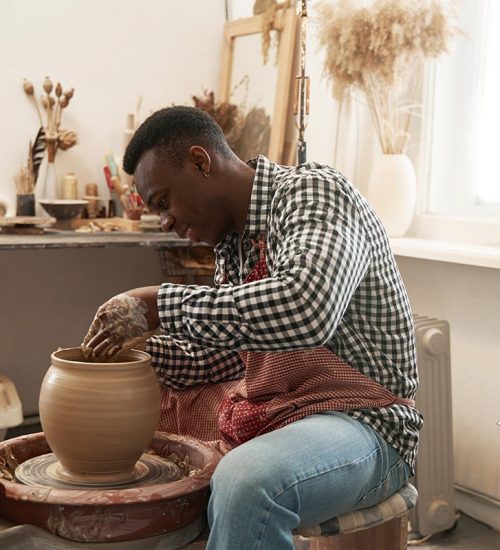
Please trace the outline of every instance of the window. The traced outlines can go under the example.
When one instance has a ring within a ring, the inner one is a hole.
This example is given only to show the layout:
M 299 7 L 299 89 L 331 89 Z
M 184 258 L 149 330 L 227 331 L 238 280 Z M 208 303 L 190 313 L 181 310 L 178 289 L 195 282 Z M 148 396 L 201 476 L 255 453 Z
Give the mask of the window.
M 460 28 L 466 33 L 456 39 L 451 52 L 438 60 L 433 74 L 428 113 L 427 152 L 427 186 L 424 210 L 429 214 L 500 221 L 500 0 L 460 0 L 457 4 Z

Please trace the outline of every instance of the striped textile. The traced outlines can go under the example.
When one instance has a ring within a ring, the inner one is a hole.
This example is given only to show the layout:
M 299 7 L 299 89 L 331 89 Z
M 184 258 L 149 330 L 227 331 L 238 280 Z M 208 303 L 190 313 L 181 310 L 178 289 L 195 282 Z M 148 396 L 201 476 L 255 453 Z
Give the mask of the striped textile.
M 414 486 L 408 483 L 402 487 L 399 491 L 377 505 L 330 519 L 320 524 L 306 527 L 299 527 L 294 531 L 294 535 L 300 535 L 305 537 L 324 536 L 340 534 L 345 534 L 371 528 L 393 519 L 401 517 L 407 514 L 410 510 L 416 506 L 418 494 Z

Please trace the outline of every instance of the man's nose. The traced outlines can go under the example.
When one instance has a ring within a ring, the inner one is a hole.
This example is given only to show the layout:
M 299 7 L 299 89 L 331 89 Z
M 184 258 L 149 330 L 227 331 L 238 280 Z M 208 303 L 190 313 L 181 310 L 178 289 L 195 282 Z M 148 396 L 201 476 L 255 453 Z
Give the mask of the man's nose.
M 167 213 L 163 212 L 160 214 L 160 218 L 161 228 L 163 232 L 168 232 L 172 230 L 174 223 L 175 225 L 175 220 L 173 216 Z

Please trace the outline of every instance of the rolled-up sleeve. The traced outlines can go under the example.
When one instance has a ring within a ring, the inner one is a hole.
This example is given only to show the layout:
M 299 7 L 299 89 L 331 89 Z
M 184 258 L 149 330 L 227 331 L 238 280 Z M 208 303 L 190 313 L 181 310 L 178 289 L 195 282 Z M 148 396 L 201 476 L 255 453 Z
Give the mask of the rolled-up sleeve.
M 167 335 L 155 335 L 148 340 L 146 350 L 152 357 L 152 364 L 160 382 L 166 386 L 177 389 L 181 389 L 198 384 L 210 382 L 214 383 L 238 379 L 244 375 L 244 365 L 238 352 L 215 349 L 197 345 L 186 341 L 176 340 Z

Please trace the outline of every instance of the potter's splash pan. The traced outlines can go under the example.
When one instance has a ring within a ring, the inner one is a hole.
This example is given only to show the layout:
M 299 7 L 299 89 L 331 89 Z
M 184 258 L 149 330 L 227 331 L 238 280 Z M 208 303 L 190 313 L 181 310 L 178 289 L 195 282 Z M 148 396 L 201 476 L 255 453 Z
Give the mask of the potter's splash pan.
M 189 457 L 190 464 L 200 470 L 194 475 L 170 482 L 125 489 L 71 489 L 31 486 L 0 478 L 0 515 L 16 523 L 35 525 L 67 539 L 83 542 L 103 542 L 131 540 L 172 532 L 197 520 L 204 514 L 208 500 L 210 479 L 221 456 L 217 451 L 207 444 L 191 438 L 157 432 L 148 448 L 164 459 L 172 453 Z M 29 459 L 52 452 L 42 432 L 0 442 L 0 458 L 6 459 L 10 455 L 20 464 Z

